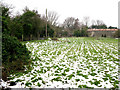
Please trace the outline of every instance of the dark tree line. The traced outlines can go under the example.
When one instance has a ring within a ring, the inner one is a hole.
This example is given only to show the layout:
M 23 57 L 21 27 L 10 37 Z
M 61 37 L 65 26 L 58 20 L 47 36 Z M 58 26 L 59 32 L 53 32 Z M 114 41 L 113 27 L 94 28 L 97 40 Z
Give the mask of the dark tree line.
M 4 33 L 11 35 L 9 36 L 14 36 L 18 38 L 20 40 L 33 40 L 37 39 L 36 40 L 40 39 L 40 37 L 45 37 L 45 31 L 46 21 L 42 18 L 41 17 L 39 13 L 38 15 L 38 12 L 34 10 L 30 11 L 32 10 L 30 10 L 26 7 L 23 11 L 25 12 L 21 15 L 18 15 L 14 17 L 9 17 L 8 15 L 3 18 L 3 29 L 2 29 Z M 48 33 L 49 37 L 53 37 L 54 33 L 54 27 L 48 23 L 47 26 Z M 6 24 L 7 26 L 7 27 L 5 26 Z M 5 17 L 5 21 L 4 19 Z

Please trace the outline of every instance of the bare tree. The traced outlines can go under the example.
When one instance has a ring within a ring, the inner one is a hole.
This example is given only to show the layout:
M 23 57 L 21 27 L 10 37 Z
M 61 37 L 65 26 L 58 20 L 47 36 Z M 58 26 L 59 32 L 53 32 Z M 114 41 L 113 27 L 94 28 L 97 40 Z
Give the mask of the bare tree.
M 47 17 L 48 24 L 49 23 L 52 25 L 57 25 L 58 24 L 58 20 L 59 16 L 58 16 L 57 12 L 53 11 L 49 11 Z
M 101 20 L 92 20 L 92 23 L 91 28 L 102 29 L 106 29 L 107 27 L 105 23 Z
M 64 28 L 66 28 L 70 30 L 73 28 L 75 22 L 75 18 L 73 17 L 70 17 L 66 18 L 63 24 Z
M 0 13 L 0 17 L 1 15 L 5 16 L 8 16 L 13 17 L 12 13 L 14 8 L 16 8 L 14 6 L 10 4 L 10 5 L 7 4 L 2 1 L 0 1 L 0 12 L 1 12 L 3 13 Z M 4 9 L 7 8 L 6 10 Z
M 57 12 L 53 11 L 48 11 L 47 16 L 47 21 L 49 24 L 57 26 L 58 22 L 58 20 L 59 16 L 58 16 Z M 45 22 L 46 20 L 46 15 L 42 15 L 41 19 L 42 18 Z
M 96 20 L 96 23 L 99 27 L 99 25 L 103 25 L 105 23 L 101 20 Z
M 80 29 L 80 23 L 78 17 L 76 20 L 75 18 L 74 29 L 78 29 L 76 30 Z
M 91 23 L 92 25 L 96 25 L 96 21 L 94 20 L 92 20 Z
M 88 26 L 89 24 L 90 18 L 87 16 L 83 18 L 83 21 L 84 25 Z

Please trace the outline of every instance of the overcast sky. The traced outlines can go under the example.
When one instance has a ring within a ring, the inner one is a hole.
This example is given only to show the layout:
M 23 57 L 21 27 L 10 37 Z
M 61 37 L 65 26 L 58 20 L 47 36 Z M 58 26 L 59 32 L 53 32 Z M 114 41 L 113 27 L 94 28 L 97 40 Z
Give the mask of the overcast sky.
M 83 17 L 88 16 L 90 17 L 90 20 L 103 20 L 106 25 L 109 26 L 113 26 L 118 27 L 118 3 L 120 0 L 1 0 L 4 2 L 8 4 L 13 4 L 11 5 L 15 7 L 14 11 L 16 12 L 14 12 L 15 14 L 18 10 L 21 14 L 25 6 L 26 6 L 31 10 L 36 9 L 34 10 L 38 10 L 39 14 L 45 14 L 45 10 L 47 7 L 48 11 L 53 11 L 57 12 L 60 17 L 59 18 L 59 22 L 62 23 L 63 23 L 64 20 L 68 17 L 72 17 L 79 18 L 79 21 L 82 21 Z

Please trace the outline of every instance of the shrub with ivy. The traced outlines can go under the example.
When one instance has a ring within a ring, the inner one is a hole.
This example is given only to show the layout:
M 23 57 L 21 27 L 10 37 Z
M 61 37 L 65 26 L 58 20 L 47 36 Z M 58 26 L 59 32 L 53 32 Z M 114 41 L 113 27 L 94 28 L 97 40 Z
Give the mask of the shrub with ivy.
M 16 37 L 12 37 L 8 35 L 4 34 L 3 33 L 2 40 L 2 67 L 3 65 L 2 76 L 3 80 L 7 80 L 7 77 L 11 74 L 13 74 L 17 72 L 24 71 L 25 68 L 24 65 L 29 65 L 30 61 L 30 55 L 29 55 L 30 53 L 26 47 L 26 46 L 21 44 Z

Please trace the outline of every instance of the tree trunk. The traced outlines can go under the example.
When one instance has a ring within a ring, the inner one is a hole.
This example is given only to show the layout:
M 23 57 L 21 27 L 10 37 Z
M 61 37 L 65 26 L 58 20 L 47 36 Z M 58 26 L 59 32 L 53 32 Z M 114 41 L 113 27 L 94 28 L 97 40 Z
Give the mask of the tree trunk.
M 37 35 L 38 41 L 40 37 L 40 34 L 38 32 Z
M 32 40 L 32 33 L 30 36 L 30 40 Z
M 22 35 L 22 42 L 23 40 L 23 33 Z

